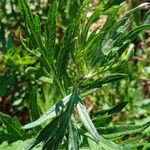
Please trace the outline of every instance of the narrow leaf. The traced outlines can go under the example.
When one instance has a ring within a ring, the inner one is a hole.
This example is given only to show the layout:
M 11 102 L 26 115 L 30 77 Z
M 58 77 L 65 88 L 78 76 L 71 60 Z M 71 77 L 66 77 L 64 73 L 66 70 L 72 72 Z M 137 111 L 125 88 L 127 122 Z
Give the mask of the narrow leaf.
M 74 36 L 74 25 L 73 23 L 69 25 L 65 33 L 63 46 L 62 47 L 60 50 L 58 57 L 57 63 L 58 65 L 58 70 L 61 75 L 62 76 L 67 67 L 68 63 L 69 55 L 73 47 L 72 43 L 72 39 L 74 38 L 73 34 Z
M 67 96 L 60 101 L 49 109 L 45 114 L 35 121 L 31 123 L 27 124 L 22 127 L 24 129 L 28 129 L 33 128 L 43 123 L 48 120 L 58 116 L 58 114 L 59 116 L 62 110 L 65 106 L 69 100 L 70 95 Z
M 99 141 L 99 135 L 95 127 L 94 126 L 94 125 L 91 120 L 85 107 L 80 101 L 77 105 L 77 108 L 80 118 L 84 125 L 87 130 L 98 144 Z
M 107 135 L 104 137 L 110 138 L 114 138 L 123 136 L 128 134 L 140 132 L 144 130 L 150 126 L 150 122 L 147 122 L 147 123 L 140 125 L 124 125 L 109 127 L 101 127 L 97 128 L 98 132 L 103 135 Z
M 101 137 L 100 140 L 101 142 L 98 144 L 94 141 L 93 140 L 88 138 L 88 141 L 89 145 L 93 145 L 89 147 L 92 149 L 90 150 L 96 150 L 94 149 L 99 150 L 130 150 L 128 149 L 127 149 L 121 146 L 117 145 L 116 144 Z
M 79 139 L 78 130 L 75 125 L 73 121 L 71 120 L 70 119 L 69 126 L 69 139 L 68 146 L 68 150 L 79 150 L 79 140 L 78 142 Z
M 78 98 L 75 92 L 74 93 L 70 95 L 72 96 L 67 97 L 67 106 L 66 110 L 53 119 L 46 127 L 41 130 L 39 134 L 38 134 L 34 140 L 29 146 L 27 149 L 27 150 L 31 150 L 33 148 L 41 142 L 45 143 L 42 149 L 43 150 L 47 150 L 51 147 L 52 150 L 54 149 L 58 149 L 59 145 L 61 142 L 65 134 L 67 128 L 69 124 L 69 123 L 74 107 L 78 101 Z M 69 102 L 68 100 L 69 98 Z
M 83 90 L 88 90 L 96 88 L 98 88 L 102 87 L 103 84 L 105 84 L 120 80 L 128 76 L 125 74 L 117 73 L 119 74 L 115 73 L 117 74 L 113 74 L 102 78 L 97 79 L 92 82 L 88 84 L 84 85 L 81 86 Z
M 93 116 L 98 116 L 98 115 L 102 116 L 106 114 L 110 115 L 111 114 L 119 113 L 127 104 L 129 102 L 119 102 L 118 104 L 113 107 L 109 109 L 99 111 L 93 114 Z
M 51 64 L 54 58 L 55 51 L 55 47 L 56 31 L 56 22 L 57 2 L 55 1 L 51 4 L 48 14 L 48 19 L 46 27 L 46 35 L 47 33 L 46 42 L 46 52 L 47 52 L 46 56 L 50 63 Z

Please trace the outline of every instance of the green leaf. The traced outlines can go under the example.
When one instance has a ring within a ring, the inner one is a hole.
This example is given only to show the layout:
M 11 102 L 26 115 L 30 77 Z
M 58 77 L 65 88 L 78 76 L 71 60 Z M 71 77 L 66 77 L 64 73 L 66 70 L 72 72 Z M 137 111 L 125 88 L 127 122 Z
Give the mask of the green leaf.
M 70 119 L 74 109 L 74 105 L 75 107 L 77 103 L 78 103 L 79 99 L 77 95 L 76 91 L 75 89 L 72 95 L 71 95 L 68 104 L 67 102 L 67 107 L 65 111 L 60 115 L 60 119 L 59 123 L 60 125 L 57 130 L 57 131 L 53 137 L 51 138 L 48 139 L 50 140 L 47 140 L 43 147 L 43 149 L 48 150 L 50 146 L 52 150 L 53 148 L 54 150 L 59 148 L 59 144 L 60 144 L 65 134 L 65 132 L 69 124 Z
M 81 85 L 81 89 L 84 91 L 90 90 L 96 88 L 101 88 L 103 84 L 105 84 L 120 80 L 128 76 L 126 74 L 116 73 L 117 74 L 113 74 L 102 78 L 99 78 L 90 83 L 85 85 Z
M 111 48 L 116 47 L 114 43 L 126 30 L 127 32 L 127 30 L 129 27 L 130 23 L 127 17 L 125 17 L 121 18 L 118 22 L 115 22 L 111 28 L 108 33 L 107 32 L 103 41 L 102 40 L 101 49 L 102 51 L 106 56 L 107 54 L 111 49 Z M 125 40 L 124 41 L 125 43 Z
M 9 145 L 7 142 L 3 142 L 0 146 L 0 150 L 25 150 L 27 146 L 32 140 L 33 139 L 29 139 L 24 141 L 19 140 Z M 33 149 L 34 150 L 41 150 L 41 146 L 39 146 Z
M 99 150 L 128 150 L 126 148 L 121 146 L 117 145 L 116 144 L 101 137 L 100 140 L 101 142 L 98 144 L 94 141 L 92 139 L 88 138 L 88 142 L 91 149 L 92 150 L 96 150 L 94 149 Z
M 35 20 L 34 18 L 26 1 L 27 0 L 18 0 L 20 10 L 21 10 L 23 16 L 24 16 L 28 31 L 28 32 L 30 36 L 30 41 L 31 39 L 33 43 L 36 43 L 36 46 L 38 50 L 42 55 L 43 59 L 41 59 L 43 63 L 44 62 L 49 60 L 46 60 L 46 54 L 45 54 L 46 52 L 43 42 L 41 38 L 41 34 L 40 31 L 41 33 L 40 21 L 38 16 L 35 17 Z M 25 43 L 23 43 L 23 44 L 26 48 Z
M 118 113 L 126 106 L 128 102 L 119 102 L 118 104 L 109 109 L 103 110 L 101 110 L 93 114 L 93 116 L 98 116 L 98 115 L 102 116 L 105 115 L 109 115 Z
M 68 150 L 79 150 L 79 139 L 78 130 L 75 124 L 72 120 L 70 120 L 69 125 L 69 139 L 68 146 Z
M 150 25 L 148 24 L 143 25 L 139 26 L 132 30 L 128 32 L 128 33 L 125 37 L 125 39 L 130 39 L 131 40 L 135 39 L 138 34 L 147 29 L 150 29 Z
M 73 1 L 71 0 L 66 1 L 68 2 L 67 6 L 68 4 L 67 9 L 68 7 L 67 11 L 67 13 L 68 11 L 67 16 L 69 20 L 68 22 L 70 23 L 71 22 L 76 18 L 77 14 L 77 13 L 82 5 L 82 2 L 83 4 L 84 0 L 77 0 Z
M 77 109 L 81 120 L 83 124 L 87 130 L 97 143 L 99 142 L 99 135 L 94 125 L 91 120 L 85 107 L 80 101 L 77 105 Z
M 17 118 L 17 117 L 12 118 L 8 115 L 4 114 L 5 113 L 0 112 L 0 119 L 4 125 L 5 125 L 7 130 L 8 130 L 9 134 L 12 134 L 15 140 L 16 139 L 24 139 L 26 134 L 24 130 L 20 129 L 21 127 L 21 125 L 18 119 Z
M 137 10 L 139 10 L 139 9 L 144 7 L 145 6 L 150 4 L 147 2 L 143 3 L 142 3 L 136 7 L 130 10 L 126 13 L 126 17 L 127 16 L 131 14 Z
M 133 12 L 146 5 L 147 4 L 142 4 L 137 7 L 133 9 L 126 13 L 127 14 L 123 17 L 117 22 L 116 23 L 116 18 L 115 18 L 118 12 L 118 9 L 115 12 L 114 9 L 116 8 L 119 8 L 120 6 L 119 7 L 115 6 L 113 10 L 112 7 L 109 11 L 108 9 L 108 14 L 108 18 L 104 26 L 97 35 L 94 36 L 94 39 L 87 43 L 86 49 L 87 53 L 87 57 L 91 60 L 90 66 L 93 67 L 97 64 L 100 66 L 104 66 L 109 65 L 117 60 L 118 60 L 118 58 L 114 58 L 117 56 L 115 52 L 114 54 L 114 51 L 118 52 L 118 55 L 119 58 L 126 49 L 129 43 L 140 33 L 144 30 L 148 28 L 148 26 L 142 26 L 137 29 L 136 29 L 133 31 L 128 32 L 130 26 L 129 26 L 131 21 L 128 19 L 129 17 Z M 113 59 L 115 60 L 112 62 L 108 62 L 112 60 Z M 109 13 L 113 13 L 111 14 L 109 14 Z
M 120 7 L 113 7 L 112 9 L 107 12 L 108 17 L 104 25 L 97 35 L 91 40 L 89 41 L 91 42 L 87 41 L 87 45 L 85 49 L 85 50 L 87 53 L 87 58 L 92 61 L 91 62 L 90 66 L 93 67 L 99 62 L 100 64 L 103 61 L 104 57 L 104 55 L 101 49 L 102 47 L 102 43 L 105 38 L 107 33 L 109 33 L 110 30 L 116 20 L 115 18 L 118 12 L 119 8 Z
M 40 39 L 41 35 L 41 25 L 39 16 L 35 16 L 34 20 L 34 24 L 35 28 L 34 31 L 37 37 Z
M 60 118 L 58 123 L 60 123 L 56 126 L 58 126 L 56 133 L 51 138 L 49 135 L 49 139 L 44 143 L 43 150 L 49 150 L 50 146 L 52 150 L 58 149 L 59 145 L 60 144 L 62 140 L 65 135 L 65 132 L 68 126 L 69 120 L 70 120 L 70 116 L 65 113 L 64 113 L 60 115 Z
M 27 150 L 31 150 L 33 148 L 41 142 L 43 142 L 44 143 L 43 150 L 48 150 L 50 146 L 52 150 L 54 149 L 58 149 L 59 145 L 61 142 L 65 134 L 65 132 L 69 124 L 69 123 L 74 107 L 78 101 L 79 100 L 76 94 L 76 92 L 74 92 L 69 98 L 69 100 L 67 104 L 67 107 L 65 111 L 55 118 L 43 129 L 40 132 L 36 137 L 32 143 L 31 143 L 27 149 Z
M 104 150 L 102 146 L 103 145 L 99 145 L 91 139 L 89 138 L 88 137 L 88 142 L 90 149 L 91 150 Z
M 40 81 L 44 83 L 53 84 L 53 80 L 52 79 L 45 76 L 43 76 L 39 78 Z
M 44 127 L 35 138 L 27 147 L 27 150 L 31 150 L 32 149 L 41 142 L 45 142 L 49 139 L 47 138 L 50 138 L 55 135 L 58 128 L 57 126 L 58 126 L 59 121 L 59 117 L 56 117 L 56 118 L 52 120 L 49 124 Z
M 62 48 L 61 48 L 58 56 L 58 60 L 57 61 L 59 74 L 62 76 L 66 70 L 68 64 L 69 56 L 69 55 L 73 48 L 72 41 L 74 37 L 74 25 L 73 23 L 69 25 L 65 33 L 63 44 Z
M 80 8 L 81 7 L 83 2 L 86 2 L 83 0 L 74 0 L 76 1 L 68 0 L 66 1 L 62 0 L 64 1 L 59 1 L 59 12 L 61 16 L 62 21 L 61 22 L 62 24 L 66 26 L 67 25 L 71 23 L 76 17 L 78 13 L 77 13 Z
M 31 90 L 29 98 L 30 98 L 29 106 L 29 110 L 30 116 L 32 121 L 34 121 L 39 118 L 40 112 L 39 113 L 39 108 L 37 104 L 37 88 L 35 87 L 33 88 L 31 89 L 33 90 Z
M 22 127 L 24 129 L 28 129 L 33 128 L 37 126 L 38 126 L 46 121 L 56 117 L 60 115 L 63 109 L 69 100 L 70 96 L 69 94 L 68 96 L 64 97 L 64 98 L 49 109 L 45 114 L 35 121 L 31 123 L 27 124 Z
M 82 38 L 86 40 L 87 38 L 88 33 L 89 29 L 93 22 L 94 23 L 98 18 L 99 20 L 100 15 L 102 14 L 102 10 L 98 10 L 94 11 L 94 12 L 91 17 L 90 16 L 86 23 L 84 27 L 83 28 L 82 34 Z
M 77 105 L 77 109 L 81 120 L 88 132 L 92 137 L 95 142 L 99 145 L 105 149 L 103 150 L 118 150 L 122 149 L 122 147 L 117 145 L 114 143 L 105 139 L 100 135 L 98 133 L 94 125 L 91 120 L 85 107 L 80 101 Z
M 122 142 L 121 145 L 135 144 L 139 142 L 143 137 L 143 135 L 137 135 L 137 136 L 129 138 Z
M 108 126 L 111 121 L 112 121 L 114 115 L 115 117 L 115 114 L 114 114 L 110 114 L 112 115 L 106 115 L 100 116 L 100 115 L 96 117 L 93 117 L 92 120 L 93 124 L 94 122 L 95 127 L 97 127 Z
M 150 148 L 150 143 L 144 142 L 145 143 L 140 143 L 140 141 L 135 142 L 137 143 L 130 143 L 126 145 L 122 145 L 125 147 L 129 149 L 130 150 L 130 149 L 133 150 L 141 149 L 144 150 L 149 150 Z
M 118 137 L 117 138 L 128 134 L 140 132 L 144 130 L 150 126 L 150 122 L 148 122 L 142 125 L 120 125 L 120 126 L 118 125 L 110 127 L 101 127 L 97 128 L 97 130 L 99 133 L 100 134 L 105 135 L 106 138 L 111 138 L 109 139 L 114 138 Z
M 89 8 L 89 3 L 90 5 L 91 0 L 84 0 L 80 8 L 77 13 L 76 18 L 76 24 L 79 24 L 81 21 L 85 16 Z
M 105 6 L 104 8 L 105 10 L 110 8 L 116 5 L 120 5 L 121 3 L 125 1 L 126 0 L 116 0 L 118 1 L 114 0 L 109 0 Z
M 33 17 L 30 10 L 28 5 L 26 1 L 27 0 L 18 0 L 19 7 L 21 12 L 23 16 L 28 18 L 29 20 L 29 25 L 32 26 L 34 21 Z
M 46 48 L 46 54 L 47 52 L 46 56 L 50 63 L 50 65 L 53 61 L 55 53 L 55 47 L 56 31 L 56 22 L 57 6 L 57 2 L 55 1 L 54 0 L 50 6 L 50 8 L 48 14 L 48 18 L 46 26 L 46 46 L 45 44 Z

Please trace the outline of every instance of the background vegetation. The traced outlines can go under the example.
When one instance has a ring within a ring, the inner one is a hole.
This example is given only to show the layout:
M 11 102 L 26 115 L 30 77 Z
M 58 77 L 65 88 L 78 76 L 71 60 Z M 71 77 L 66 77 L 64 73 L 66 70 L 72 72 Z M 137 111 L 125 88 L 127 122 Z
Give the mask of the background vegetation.
M 42 150 L 55 150 L 59 149 L 78 150 L 116 150 L 120 149 L 139 150 L 146 150 L 150 149 L 150 66 L 150 5 L 146 1 L 126 0 L 67 0 L 0 0 L 0 80 L 0 150 L 23 150 L 27 149 Z

